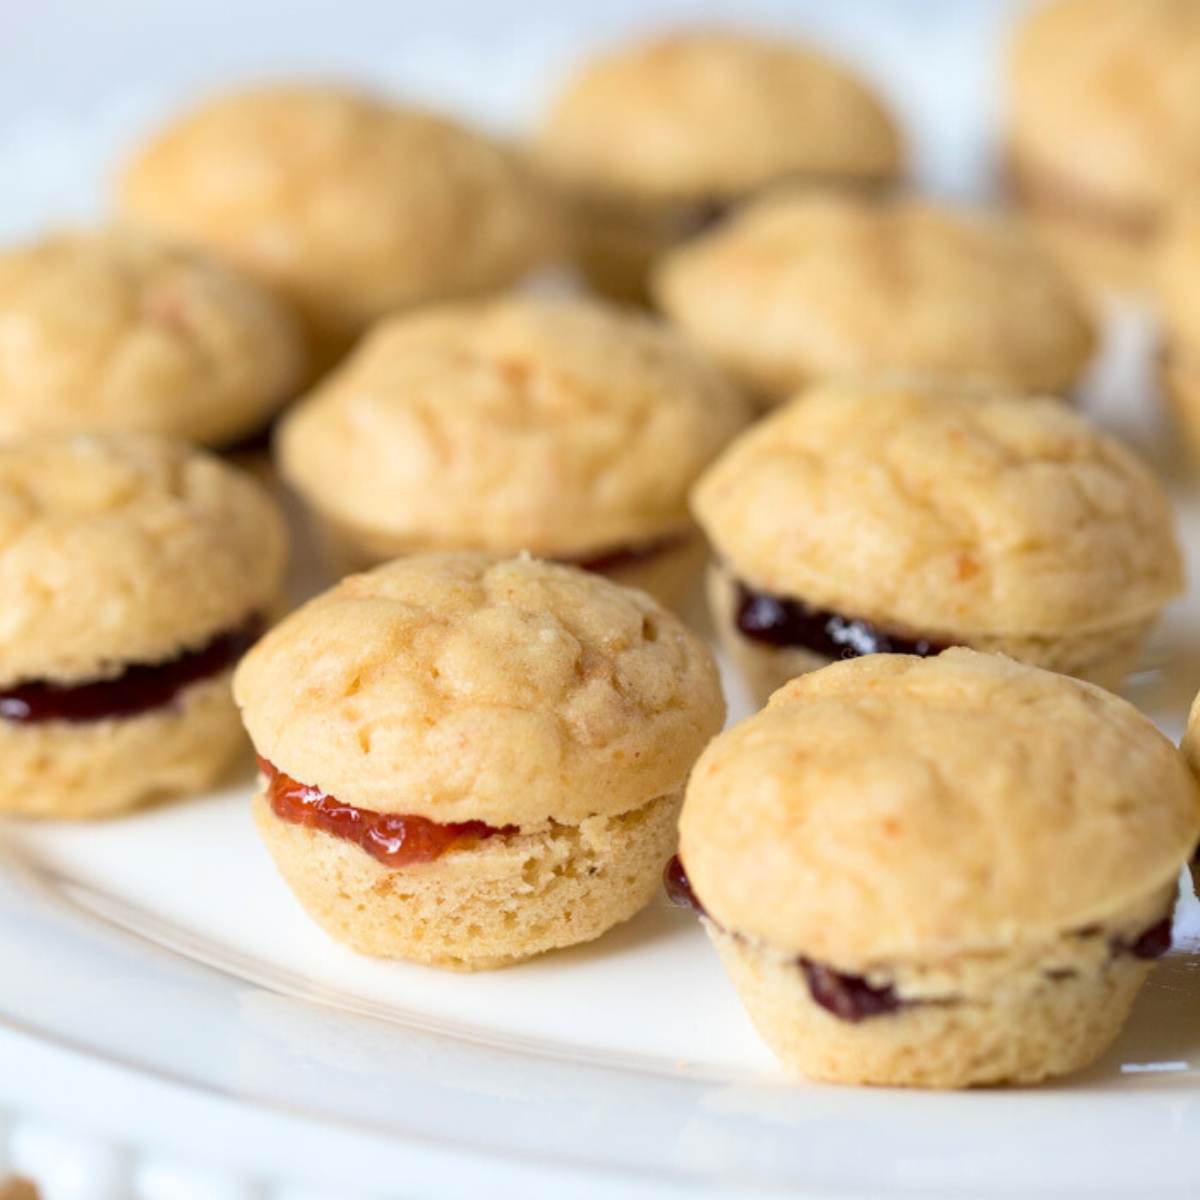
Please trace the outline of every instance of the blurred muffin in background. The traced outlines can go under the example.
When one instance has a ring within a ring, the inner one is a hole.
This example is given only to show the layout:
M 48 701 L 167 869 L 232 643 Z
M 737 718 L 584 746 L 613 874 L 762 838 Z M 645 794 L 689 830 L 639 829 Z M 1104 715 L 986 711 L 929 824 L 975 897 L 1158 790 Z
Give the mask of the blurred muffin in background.
M 177 237 L 209 246 L 278 288 L 306 318 L 319 362 L 331 362 L 373 320 L 390 311 L 428 301 L 485 293 L 507 286 L 536 266 L 553 244 L 555 223 L 544 194 L 513 152 L 449 119 L 393 104 L 378 96 L 332 86 L 294 84 L 253 88 L 216 97 L 162 129 L 127 165 L 120 182 L 120 205 L 128 215 Z
M 673 333 L 647 317 L 588 301 L 511 298 L 396 316 L 375 328 L 355 353 L 282 422 L 275 442 L 281 474 L 315 514 L 340 572 L 423 550 L 482 550 L 507 555 L 521 552 L 589 568 L 673 602 L 681 598 L 703 564 L 703 541 L 688 517 L 687 494 L 695 478 L 751 416 L 748 403 Z
M 1156 256 L 1154 278 L 1157 306 L 1163 332 L 1163 344 L 1159 360 L 1160 379 L 1163 393 L 1172 408 L 1176 422 L 1187 440 L 1193 455 L 1200 459 L 1200 200 L 1182 206 L 1169 222 L 1160 241 Z
M 701 349 L 767 403 L 780 400 L 807 384 L 837 375 L 885 370 L 934 372 L 995 382 L 1016 390 L 1061 393 L 1071 390 L 1092 355 L 1096 340 L 1089 316 L 1070 280 L 1025 228 L 1004 218 L 916 201 L 795 193 L 788 190 L 751 205 L 718 228 L 665 256 L 656 271 L 652 287 L 660 307 Z
M 1183 191 L 1200 184 L 1200 4 L 1193 0 L 1054 0 L 1036 10 L 1017 31 L 1009 63 L 1009 121 L 1006 152 L 1014 189 L 1058 253 L 1090 282 L 1123 290 L 1146 285 L 1147 249 L 1168 205 Z
M 772 414 L 739 437 L 703 475 L 693 492 L 692 508 L 714 550 L 708 595 L 718 636 L 760 702 L 788 679 L 840 659 L 886 652 L 933 656 L 954 645 L 989 651 L 1115 689 L 1133 665 L 1161 610 L 1184 589 L 1182 566 L 1170 503 L 1153 472 L 1118 440 L 1098 430 L 1060 402 L 914 377 L 825 384 Z
M 551 105 L 537 137 L 536 154 L 548 177 L 562 187 L 573 213 L 577 254 L 583 271 L 598 290 L 616 300 L 643 302 L 647 269 L 655 255 L 716 221 L 734 204 L 783 178 L 815 185 L 873 189 L 892 182 L 902 171 L 903 149 L 896 125 L 877 96 L 848 70 L 806 46 L 726 31 L 674 32 L 614 50 L 587 63 Z
M 306 367 L 303 337 L 295 317 L 273 293 L 210 254 L 128 229 L 54 233 L 31 243 L 0 249 L 0 439 L 38 433 L 129 432 L 160 433 L 211 446 L 228 446 L 257 434 L 303 383 Z

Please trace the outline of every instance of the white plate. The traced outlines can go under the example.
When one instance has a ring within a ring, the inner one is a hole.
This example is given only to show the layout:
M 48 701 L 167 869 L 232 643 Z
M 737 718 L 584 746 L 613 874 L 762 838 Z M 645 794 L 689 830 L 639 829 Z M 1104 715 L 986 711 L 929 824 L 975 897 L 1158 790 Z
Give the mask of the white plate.
M 1091 1071 L 1043 1089 L 941 1095 L 814 1086 L 785 1080 L 756 1038 L 694 919 L 661 903 L 597 943 L 502 972 L 466 977 L 361 959 L 328 941 L 300 912 L 255 838 L 247 812 L 248 781 L 221 794 L 94 826 L 8 824 L 0 832 L 0 1105 L 14 1122 L 7 1144 L 0 1127 L 0 1178 L 8 1144 L 15 1166 L 41 1171 L 50 1200 L 258 1196 L 255 1180 L 308 1197 L 538 1195 L 629 1198 L 681 1194 L 830 1197 L 1193 1194 L 1200 1185 L 1200 911 L 1192 900 L 1180 908 L 1176 951 L 1158 967 L 1117 1047 Z M 569 28 L 549 26 L 564 6 L 538 3 L 543 33 L 505 55 L 508 14 L 453 0 L 438 33 L 431 13 L 416 40 L 387 42 L 387 6 L 341 0 L 346 32 L 336 43 L 290 19 L 291 6 L 116 1 L 103 7 L 42 5 L 21 15 L 0 80 L 0 115 L 47 87 L 46 109 L 0 125 L 0 164 L 19 166 L 0 200 L 0 229 L 16 231 L 52 215 L 95 210 L 103 164 L 152 111 L 196 79 L 334 62 L 344 72 L 415 81 L 485 115 L 497 85 L 504 116 L 528 105 L 529 79 L 607 20 L 595 8 Z M 1000 5 L 980 2 L 913 0 L 889 4 L 804 5 L 835 41 L 863 48 L 916 122 L 924 173 L 960 190 L 978 188 L 979 122 L 990 105 L 975 67 Z M 1085 402 L 1095 415 L 1136 442 L 1173 481 L 1193 569 L 1200 580 L 1200 506 L 1183 484 L 1146 370 L 1152 349 L 1145 319 L 1123 318 Z M 1127 694 L 1176 737 L 1200 678 L 1200 596 L 1173 608 Z M 116 47 L 149 38 L 137 89 L 100 103 L 120 74 Z M 166 11 L 187 31 L 172 41 Z
M 827 1196 L 1009 1194 L 1034 1187 L 1059 1195 L 1129 1194 L 1150 1179 L 1166 1190 L 1200 1181 L 1200 910 L 1192 899 L 1180 907 L 1177 949 L 1155 972 L 1123 1037 L 1101 1064 L 1066 1082 L 1034 1090 L 934 1095 L 815 1086 L 785 1080 L 757 1039 L 694 918 L 661 902 L 596 943 L 499 972 L 468 976 L 364 959 L 332 943 L 300 912 L 254 835 L 248 813 L 249 780 L 225 792 L 97 825 L 10 823 L 3 839 L 9 862 L 0 877 L 0 1023 L 39 1041 L 129 1069 L 139 1121 L 154 1113 L 154 1136 L 188 1153 L 286 1175 L 307 1155 L 302 1173 L 345 1196 L 413 1172 L 441 1196 L 563 1186 L 573 1195 L 625 1196 L 707 1188 Z M 1195 600 L 1172 610 L 1129 694 L 1175 735 L 1196 685 L 1194 657 L 1182 652 L 1198 615 Z M 1156 424 L 1112 405 L 1145 402 L 1146 324 L 1127 315 L 1088 403 L 1154 449 Z M 137 1099 L 137 1083 L 170 1082 L 173 1094 L 238 1102 L 237 1133 L 216 1147 L 169 1104 Z M 0 1101 L 23 1104 L 84 1075 L 42 1076 L 0 1074 Z M 363 1146 L 339 1160 L 328 1147 L 348 1136 Z M 1196 529 L 1196 506 L 1181 496 L 1181 512 Z M 733 684 L 735 716 L 748 710 Z M 248 1144 L 243 1121 L 258 1117 Z

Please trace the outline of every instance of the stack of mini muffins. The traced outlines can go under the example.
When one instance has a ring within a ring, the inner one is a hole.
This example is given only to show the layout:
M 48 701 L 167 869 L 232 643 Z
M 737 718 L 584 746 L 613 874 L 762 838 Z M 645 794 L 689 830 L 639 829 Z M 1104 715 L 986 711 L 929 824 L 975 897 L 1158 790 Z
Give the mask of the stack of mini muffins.
M 360 952 L 459 970 L 490 969 L 597 938 L 667 892 L 696 910 L 763 1037 L 788 1066 L 829 1081 L 940 1087 L 1033 1082 L 1091 1063 L 1117 1035 L 1155 958 L 1169 950 L 1179 875 L 1200 842 L 1199 707 L 1183 753 L 1115 693 L 1184 578 L 1170 503 L 1151 469 L 1074 407 L 1099 340 L 1092 284 L 1129 287 L 1153 243 L 1169 347 L 1161 374 L 1184 422 L 1200 428 L 1200 323 L 1192 314 L 1200 186 L 1199 4 L 1192 0 L 1057 0 L 1029 18 L 1013 57 L 1009 173 L 1030 219 L 922 198 L 903 188 L 905 140 L 874 89 L 813 47 L 744 33 L 682 30 L 608 51 L 575 73 L 524 146 L 372 93 L 302 82 L 212 98 L 161 131 L 124 167 L 112 226 L 50 235 L 0 253 L 0 809 L 36 817 L 94 817 L 213 787 L 254 749 L 260 769 L 253 821 L 299 903 L 330 935 Z M 295 500 L 291 533 L 317 549 L 332 586 L 287 615 L 285 491 Z M 715 657 L 702 633 L 711 633 L 763 709 L 729 730 Z M 546 264 L 578 268 L 571 295 L 527 282 Z M 1146 112 L 1169 114 L 1169 137 L 1138 138 Z

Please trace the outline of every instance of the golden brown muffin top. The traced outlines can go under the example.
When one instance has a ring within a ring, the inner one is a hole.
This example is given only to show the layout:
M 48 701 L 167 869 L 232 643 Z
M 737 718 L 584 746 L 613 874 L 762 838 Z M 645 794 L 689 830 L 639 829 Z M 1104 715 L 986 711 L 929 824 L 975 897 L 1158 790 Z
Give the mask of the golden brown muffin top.
M 849 967 L 1009 948 L 1099 923 L 1171 884 L 1200 837 L 1200 792 L 1175 747 L 1130 704 L 1097 687 L 996 656 L 954 648 L 933 659 L 879 654 L 838 663 L 792 681 L 774 695 L 767 708 L 718 737 L 701 756 L 689 783 L 681 823 L 681 854 L 692 885 L 711 917 L 730 931 L 763 939 L 776 948 Z

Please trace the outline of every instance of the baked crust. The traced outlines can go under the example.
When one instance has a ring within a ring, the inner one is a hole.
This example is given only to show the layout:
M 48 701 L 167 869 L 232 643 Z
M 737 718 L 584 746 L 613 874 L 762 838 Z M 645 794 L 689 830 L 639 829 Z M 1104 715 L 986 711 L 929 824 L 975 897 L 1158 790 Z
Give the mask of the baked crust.
M 267 289 L 202 251 L 175 245 L 129 229 L 107 229 L 90 232 L 59 233 L 0 252 L 0 437 L 7 439 L 30 434 L 123 431 L 156 433 L 219 446 L 258 432 L 302 383 L 306 369 L 303 339 L 295 318 Z
M 374 319 L 394 309 L 432 300 L 491 291 L 513 282 L 553 249 L 556 235 L 552 210 L 526 168 L 511 151 L 446 118 L 393 104 L 378 96 L 339 87 L 296 83 L 220 94 L 162 129 L 128 164 L 120 181 L 120 205 L 129 216 L 172 235 L 211 247 L 278 287 L 304 315 L 323 347 L 344 346 Z
M 1200 184 L 1200 11 L 1191 0 L 1055 0 L 1037 7 L 1018 29 L 1009 62 L 1009 143 L 1028 175 L 1062 178 L 1076 194 L 1091 197 L 1095 207 L 1122 214 L 1129 222 L 1153 223 L 1176 197 Z
M 185 444 L 140 434 L 29 437 L 0 447 L 0 686 L 28 681 L 85 682 L 119 674 L 127 665 L 162 662 L 273 610 L 281 590 L 287 547 L 282 515 L 262 487 L 242 471 Z
M 473 549 L 575 560 L 688 532 L 687 493 L 697 476 L 751 417 L 750 404 L 675 334 L 646 317 L 588 301 L 514 297 L 397 316 L 377 326 L 351 358 L 285 418 L 275 440 L 282 475 L 312 508 L 375 561 L 422 549 Z
M 879 370 L 932 371 L 994 382 L 1015 389 L 1065 392 L 1075 383 L 1094 351 L 1096 340 L 1091 317 L 1069 278 L 1028 231 L 1009 219 L 912 200 L 882 200 L 846 194 L 781 192 L 748 205 L 708 234 L 694 239 L 661 259 L 651 289 L 664 312 L 734 377 L 761 395 L 776 400 L 811 382 L 836 375 Z
M 695 30 L 670 33 L 615 49 L 584 64 L 550 107 L 537 140 L 538 160 L 551 176 L 572 189 L 621 197 L 661 200 L 738 196 L 787 174 L 878 180 L 898 175 L 904 154 L 898 129 L 879 98 L 847 69 L 807 46 L 717 30 Z

